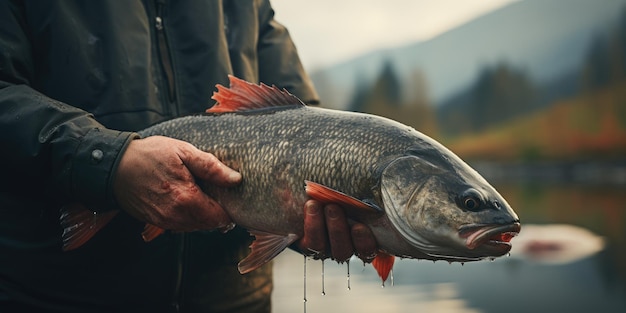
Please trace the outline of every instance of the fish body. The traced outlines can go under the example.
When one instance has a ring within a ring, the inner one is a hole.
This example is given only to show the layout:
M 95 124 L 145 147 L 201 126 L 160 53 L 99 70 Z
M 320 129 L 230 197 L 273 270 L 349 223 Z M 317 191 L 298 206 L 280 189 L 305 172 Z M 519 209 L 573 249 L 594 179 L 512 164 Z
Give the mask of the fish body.
M 213 98 L 219 103 L 205 114 L 178 118 L 158 124 L 140 132 L 143 137 L 160 135 L 183 140 L 217 156 L 222 162 L 242 173 L 242 183 L 235 188 L 225 188 L 201 183 L 203 190 L 223 207 L 236 224 L 249 230 L 256 238 L 250 255 L 240 263 L 240 271 L 246 273 L 265 263 L 303 235 L 304 203 L 310 198 L 340 204 L 345 208 L 349 219 L 369 225 L 383 254 L 410 258 L 457 261 L 469 261 L 504 255 L 511 249 L 510 239 L 520 231 L 519 218 L 502 197 L 475 171 L 453 153 L 436 141 L 408 126 L 379 116 L 304 106 L 296 97 L 274 87 L 255 85 L 231 77 L 231 88 L 219 87 Z

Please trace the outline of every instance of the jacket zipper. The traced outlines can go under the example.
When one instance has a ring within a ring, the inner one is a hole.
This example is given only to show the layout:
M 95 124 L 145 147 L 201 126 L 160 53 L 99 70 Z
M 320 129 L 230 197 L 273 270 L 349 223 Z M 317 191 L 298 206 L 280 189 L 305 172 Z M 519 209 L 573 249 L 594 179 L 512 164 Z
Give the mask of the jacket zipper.
M 165 0 L 156 0 L 156 12 L 155 25 L 157 32 L 157 41 L 159 52 L 159 57 L 165 76 L 168 86 L 168 98 L 170 103 L 174 103 L 176 98 L 176 89 L 174 77 L 174 71 L 173 71 L 171 55 L 164 26 L 163 15 L 163 8 L 165 4 Z
M 168 85 L 168 99 L 170 103 L 174 103 L 176 100 L 176 89 L 170 51 L 166 35 L 163 18 L 163 8 L 165 4 L 165 0 L 155 0 L 156 6 L 155 27 L 157 31 L 157 42 L 160 62 L 166 80 Z M 182 308 L 182 288 L 184 269 L 185 255 L 186 237 L 184 233 L 179 235 L 177 262 L 176 275 L 172 304 L 173 309 L 177 312 L 181 312 Z

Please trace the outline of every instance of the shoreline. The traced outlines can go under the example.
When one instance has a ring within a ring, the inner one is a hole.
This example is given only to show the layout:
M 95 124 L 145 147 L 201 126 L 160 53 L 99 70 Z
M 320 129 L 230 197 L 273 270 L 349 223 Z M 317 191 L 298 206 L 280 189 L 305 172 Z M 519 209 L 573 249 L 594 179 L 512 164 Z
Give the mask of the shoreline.
M 612 185 L 617 186 L 626 185 L 626 160 L 609 162 L 593 161 L 563 162 L 550 161 L 530 162 L 506 162 L 484 161 L 473 161 L 468 163 L 486 179 L 491 182 L 542 183 L 540 184 L 560 183 L 598 185 Z

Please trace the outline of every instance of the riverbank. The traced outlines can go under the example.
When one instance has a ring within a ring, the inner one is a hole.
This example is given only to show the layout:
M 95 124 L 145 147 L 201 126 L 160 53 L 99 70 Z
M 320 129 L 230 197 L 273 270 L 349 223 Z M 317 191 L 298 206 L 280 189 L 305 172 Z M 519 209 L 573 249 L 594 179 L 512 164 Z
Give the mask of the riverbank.
M 557 183 L 589 184 L 596 185 L 626 185 L 626 160 L 624 161 L 602 162 L 591 161 L 563 162 L 544 161 L 540 162 L 510 162 L 478 161 L 470 162 L 470 165 L 485 177 L 489 181 L 494 183 L 503 182 L 538 183 L 546 184 Z

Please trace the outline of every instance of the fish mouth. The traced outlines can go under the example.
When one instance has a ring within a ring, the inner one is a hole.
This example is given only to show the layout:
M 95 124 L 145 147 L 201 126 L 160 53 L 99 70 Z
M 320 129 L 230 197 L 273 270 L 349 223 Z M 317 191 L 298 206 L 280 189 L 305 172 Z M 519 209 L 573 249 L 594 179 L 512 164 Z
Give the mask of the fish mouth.
M 460 226 L 458 233 L 460 237 L 465 239 L 465 244 L 468 249 L 472 250 L 484 247 L 491 254 L 496 254 L 491 256 L 500 256 L 509 252 L 512 246 L 510 242 L 512 238 L 519 234 L 521 227 L 520 222 L 516 222 L 504 225 L 498 224 L 471 224 Z

